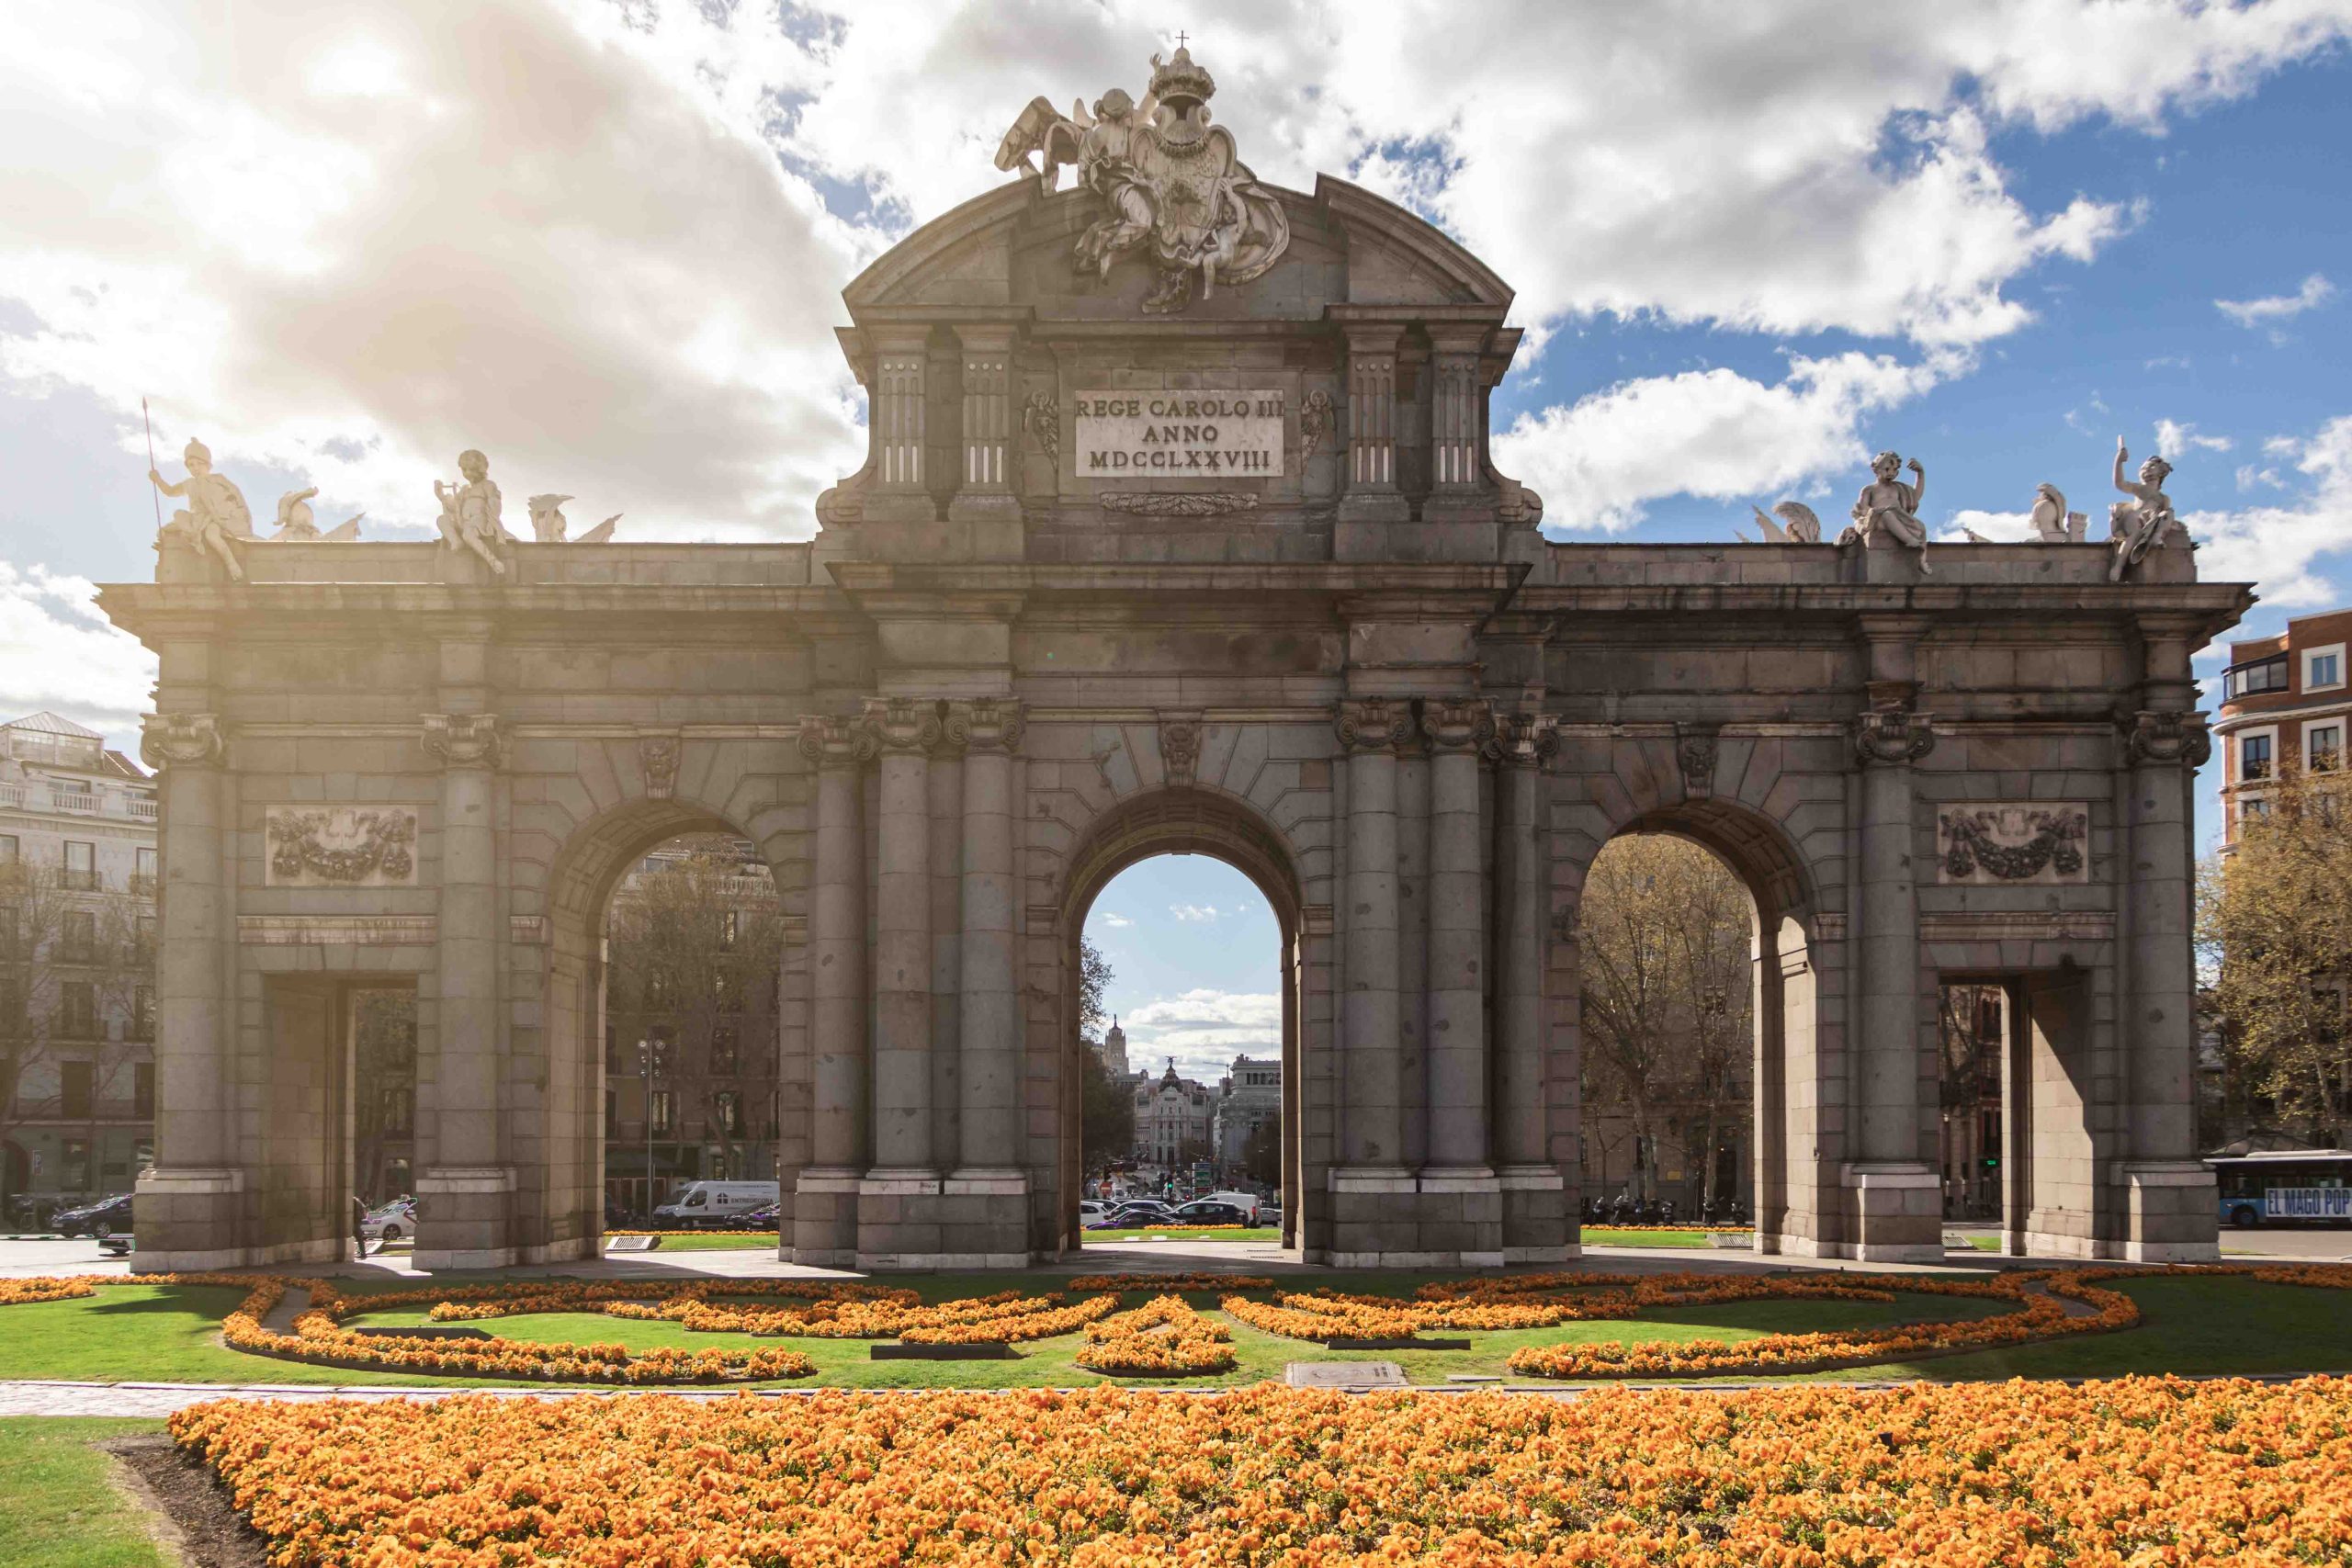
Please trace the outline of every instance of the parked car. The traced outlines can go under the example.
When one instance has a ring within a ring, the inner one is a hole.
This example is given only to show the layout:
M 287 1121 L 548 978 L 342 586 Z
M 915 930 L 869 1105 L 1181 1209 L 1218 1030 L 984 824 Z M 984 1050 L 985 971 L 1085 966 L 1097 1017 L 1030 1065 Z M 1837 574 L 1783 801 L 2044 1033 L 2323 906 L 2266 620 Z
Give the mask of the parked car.
M 691 1182 L 670 1201 L 655 1208 L 654 1228 L 673 1227 L 700 1228 L 743 1228 L 742 1218 L 753 1210 L 780 1203 L 780 1188 L 775 1180 L 699 1180 Z
M 1105 1216 L 1109 1211 L 1105 1203 L 1098 1200 L 1082 1200 L 1079 1205 L 1079 1219 L 1081 1225 Z
M 101 1201 L 58 1212 L 52 1218 L 52 1226 L 63 1236 L 102 1236 L 116 1231 L 130 1231 L 132 1227 L 132 1196 L 127 1193 L 109 1197 Z
M 1258 1216 L 1266 1201 L 1258 1194 L 1237 1190 L 1221 1190 L 1204 1194 L 1205 1200 L 1228 1203 L 1241 1210 L 1250 1224 L 1261 1224 Z
M 781 1201 L 762 1206 L 739 1216 L 733 1228 L 747 1230 L 774 1230 L 781 1228 Z
M 384 1204 L 370 1212 L 362 1224 L 362 1234 L 370 1241 L 379 1245 L 413 1237 L 416 1230 L 414 1215 L 415 1206 L 413 1199 L 401 1198 Z
M 1166 1222 L 1171 1225 L 1244 1225 L 1250 1224 L 1250 1216 L 1235 1203 L 1219 1200 L 1204 1199 L 1185 1204 L 1175 1210 Z
M 1172 1210 L 1172 1206 L 1155 1200 L 1137 1200 L 1128 1201 L 1111 1210 L 1106 1217 L 1116 1226 L 1127 1227 L 1161 1223 Z

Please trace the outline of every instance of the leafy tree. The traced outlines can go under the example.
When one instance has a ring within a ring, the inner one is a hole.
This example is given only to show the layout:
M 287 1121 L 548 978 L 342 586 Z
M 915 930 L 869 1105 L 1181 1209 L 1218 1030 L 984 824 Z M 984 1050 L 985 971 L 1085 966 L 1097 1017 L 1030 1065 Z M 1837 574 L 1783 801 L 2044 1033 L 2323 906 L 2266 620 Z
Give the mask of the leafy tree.
M 1243 1143 L 1242 1162 L 1245 1178 L 1253 1184 L 1271 1186 L 1281 1181 L 1281 1120 L 1279 1116 L 1271 1116 L 1256 1123 Z
M 392 1158 L 397 1146 L 413 1139 L 416 1053 L 415 995 L 411 989 L 365 991 L 356 998 L 354 1017 L 354 1183 L 364 1199 L 378 1203 L 401 1195 L 392 1180 Z
M 1753 1117 L 1747 1071 L 1751 1054 L 1753 903 L 1747 890 L 1718 859 L 1695 844 L 1663 835 L 1634 835 L 1612 841 L 1596 857 L 1584 886 L 1578 922 L 1588 1107 L 1621 1112 L 1643 1148 L 1654 1154 L 1670 1110 L 1687 1123 L 1708 1201 L 1718 1197 L 1715 1150 L 1726 1134 Z M 1641 1167 L 1651 1182 L 1657 1174 L 1653 1157 Z
M 2343 1128 L 2352 1066 L 2345 1028 L 2345 981 L 2352 973 L 2352 825 L 2332 792 L 2289 762 L 2267 793 L 2268 812 L 2241 818 L 2234 851 L 2226 860 L 2199 869 L 2198 937 L 2221 1027 L 2225 1072 L 2242 1095 L 2264 1100 L 2278 1120 L 2314 1142 L 2332 1142 Z
M 1135 1135 L 1133 1089 L 1125 1080 L 1114 1079 L 1102 1060 L 1100 1045 L 1106 1013 L 1103 999 L 1114 974 L 1107 959 L 1090 940 L 1081 935 L 1079 1010 L 1082 1157 L 1088 1170 L 1097 1169 L 1133 1153 Z

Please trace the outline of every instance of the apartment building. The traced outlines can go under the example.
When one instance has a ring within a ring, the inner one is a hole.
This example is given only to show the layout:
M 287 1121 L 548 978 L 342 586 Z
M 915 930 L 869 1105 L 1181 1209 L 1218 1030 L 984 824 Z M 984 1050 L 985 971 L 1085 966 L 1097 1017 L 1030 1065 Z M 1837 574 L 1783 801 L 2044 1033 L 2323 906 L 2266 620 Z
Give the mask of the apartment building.
M 2314 773 L 2334 773 L 2345 765 L 2347 726 L 2352 726 L 2352 684 L 2347 684 L 2347 644 L 2352 644 L 2352 610 L 2338 610 L 2290 621 L 2284 636 L 2232 642 L 2218 717 L 2211 729 L 2224 765 L 2221 789 L 2224 849 L 2235 840 L 2241 822 L 2267 809 L 2266 792 L 2289 760 Z
M 153 1156 L 154 1083 L 153 957 L 158 882 L 156 796 L 153 780 L 96 732 L 43 711 L 0 725 L 0 1218 L 21 1224 L 62 1204 L 126 1191 Z

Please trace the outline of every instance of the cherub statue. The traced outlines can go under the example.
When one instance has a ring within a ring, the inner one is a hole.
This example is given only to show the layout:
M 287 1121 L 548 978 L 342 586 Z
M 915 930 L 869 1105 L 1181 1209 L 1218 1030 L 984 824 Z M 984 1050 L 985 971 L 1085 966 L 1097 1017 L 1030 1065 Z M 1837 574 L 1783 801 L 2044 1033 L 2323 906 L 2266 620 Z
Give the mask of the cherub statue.
M 199 440 L 190 439 L 183 453 L 188 477 L 180 482 L 166 482 L 156 470 L 150 468 L 150 480 L 166 496 L 187 498 L 189 507 L 175 512 L 166 528 L 192 535 L 199 549 L 209 549 L 220 559 L 232 581 L 244 581 L 234 542 L 254 537 L 249 508 L 238 487 L 225 477 L 212 472 L 210 450 Z
M 1751 504 L 1751 509 L 1767 543 L 1816 544 L 1820 542 L 1820 525 L 1816 514 L 1807 506 L 1792 501 L 1784 501 L 1776 504 L 1770 516 Z
M 453 550 L 469 550 L 481 559 L 497 578 L 506 575 L 506 564 L 499 558 L 499 546 L 508 538 L 502 523 L 503 500 L 497 485 L 488 478 L 486 457 L 481 451 L 469 448 L 459 455 L 458 465 L 465 482 L 455 486 L 436 479 L 434 490 L 443 507 L 436 524 L 445 544 Z
M 2059 544 L 2082 541 L 2086 525 L 2085 514 L 2068 510 L 2065 497 L 2055 486 L 2045 482 L 2037 486 L 2036 498 L 2029 514 L 2036 542 Z
M 1924 496 L 1924 468 L 1915 457 L 1906 465 L 1917 482 L 1906 485 L 1895 477 L 1905 462 L 1894 451 L 1882 451 L 1872 460 L 1873 482 L 1863 489 L 1850 512 L 1860 541 L 1867 548 L 1882 531 L 1900 546 L 1918 550 L 1922 574 L 1931 571 L 1924 556 L 1929 534 L 1917 514 Z
M 278 530 L 271 542 L 346 541 L 358 538 L 358 523 L 366 513 L 356 513 L 343 524 L 323 534 L 315 526 L 314 514 L 307 501 L 318 493 L 316 486 L 282 495 L 277 502 L 277 516 Z
M 2132 500 L 2113 503 L 2110 510 L 2110 541 L 2114 553 L 2109 565 L 2110 581 L 2118 581 L 2152 548 L 2188 543 L 2186 531 L 2175 513 L 2171 501 L 2162 488 L 2173 467 L 2159 456 L 2152 456 L 2142 464 L 2136 484 L 2125 479 L 2128 453 L 2123 437 L 2119 436 L 2113 469 L 2114 487 Z
M 527 498 L 535 540 L 541 543 L 562 543 L 567 541 L 568 521 L 560 511 L 561 504 L 574 497 L 560 494 L 543 494 Z M 621 514 L 616 513 L 575 542 L 585 544 L 597 544 L 608 541 Z

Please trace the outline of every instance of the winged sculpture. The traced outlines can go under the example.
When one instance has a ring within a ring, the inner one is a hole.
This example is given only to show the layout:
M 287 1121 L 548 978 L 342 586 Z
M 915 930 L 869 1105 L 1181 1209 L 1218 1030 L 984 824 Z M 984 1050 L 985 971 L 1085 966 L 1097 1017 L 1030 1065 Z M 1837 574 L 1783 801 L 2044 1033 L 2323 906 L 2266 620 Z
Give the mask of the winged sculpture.
M 1820 542 L 1821 529 L 1817 516 L 1809 507 L 1794 501 L 1784 501 L 1776 504 L 1770 516 L 1751 504 L 1751 510 L 1763 533 L 1765 543 L 1816 544 Z
M 1077 265 L 1102 279 L 1123 256 L 1139 251 L 1159 276 L 1142 308 L 1152 314 L 1182 310 L 1195 296 L 1211 297 L 1218 285 L 1245 285 L 1271 268 L 1287 248 L 1290 229 L 1282 201 L 1238 160 L 1231 132 L 1211 124 L 1207 104 L 1215 81 L 1181 46 L 1167 62 L 1155 54 L 1150 85 L 1140 104 L 1116 87 L 1098 97 L 1091 112 L 1079 101 L 1066 118 L 1041 96 L 1026 107 L 1001 140 L 995 161 L 1001 170 L 1028 169 L 1051 191 L 1063 166 L 1075 167 L 1079 186 L 1100 197 L 1106 209 L 1080 237 L 1073 249 Z

